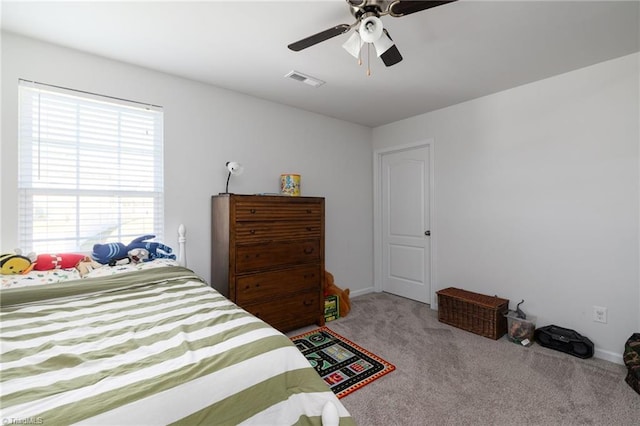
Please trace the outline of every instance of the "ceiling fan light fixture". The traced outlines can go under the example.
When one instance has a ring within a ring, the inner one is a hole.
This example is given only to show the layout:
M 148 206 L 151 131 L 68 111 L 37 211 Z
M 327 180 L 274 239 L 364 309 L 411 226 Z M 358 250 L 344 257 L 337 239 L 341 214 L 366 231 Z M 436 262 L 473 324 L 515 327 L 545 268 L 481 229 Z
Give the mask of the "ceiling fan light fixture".
M 378 17 L 374 16 L 369 16 L 362 21 L 359 27 L 360 36 L 364 42 L 369 43 L 373 43 L 381 37 L 383 33 L 383 26 L 382 22 Z
M 369 51 L 369 44 L 374 44 L 377 55 L 387 67 L 394 65 L 403 60 L 402 56 L 387 31 L 383 26 L 380 16 L 401 17 L 457 1 L 455 0 L 429 1 L 395 0 L 346 0 L 350 11 L 355 20 L 352 24 L 341 24 L 304 38 L 288 45 L 289 50 L 297 52 L 346 33 L 354 28 L 361 40 L 359 44 L 353 35 L 342 47 L 358 59 L 358 64 L 362 64 L 361 56 L 363 44 L 367 44 L 367 59 Z M 376 43 L 381 37 L 383 38 L 380 42 Z
M 377 57 L 379 57 L 394 45 L 394 43 L 387 34 L 383 34 L 379 39 L 373 42 L 376 51 Z
M 359 59 L 361 49 L 364 43 L 361 38 L 358 32 L 354 30 L 354 32 L 349 38 L 342 46 L 346 51 L 357 59 Z

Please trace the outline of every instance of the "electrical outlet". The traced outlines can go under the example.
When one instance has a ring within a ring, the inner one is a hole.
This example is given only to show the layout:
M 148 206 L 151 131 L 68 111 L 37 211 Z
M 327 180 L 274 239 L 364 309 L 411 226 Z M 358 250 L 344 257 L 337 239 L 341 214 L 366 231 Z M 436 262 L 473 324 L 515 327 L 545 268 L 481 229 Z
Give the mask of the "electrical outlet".
M 606 323 L 607 323 L 607 307 L 593 306 L 593 321 L 597 322 Z

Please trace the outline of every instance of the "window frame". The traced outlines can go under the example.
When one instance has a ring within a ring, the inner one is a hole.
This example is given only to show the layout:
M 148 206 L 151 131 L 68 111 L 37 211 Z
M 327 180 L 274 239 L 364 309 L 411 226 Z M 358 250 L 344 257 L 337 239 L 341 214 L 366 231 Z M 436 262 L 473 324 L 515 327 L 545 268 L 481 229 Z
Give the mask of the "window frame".
M 164 175 L 163 136 L 164 116 L 162 107 L 133 101 L 24 80 L 19 80 L 19 87 L 18 244 L 23 250 L 47 253 L 76 252 L 90 252 L 93 244 L 109 242 L 127 242 L 141 235 L 153 235 L 162 240 L 164 232 Z M 111 122 L 89 121 L 78 112 L 74 128 L 65 128 L 65 136 L 53 135 L 53 131 L 42 137 L 46 124 L 52 128 L 59 125 L 53 113 L 57 111 L 55 106 L 44 112 L 44 100 L 55 99 L 75 107 L 86 115 L 86 110 L 93 108 L 112 117 L 117 126 L 129 125 L 140 117 L 144 131 L 140 136 L 118 131 L 114 134 L 108 134 L 113 130 Z M 45 209 L 50 216 L 40 222 L 46 224 L 47 233 L 37 229 L 38 202 L 66 197 L 75 200 L 67 202 L 68 210 L 55 207 Z M 52 212 L 66 212 L 73 219 L 62 219 L 67 225 L 61 226 L 69 236 L 55 236 L 55 230 L 49 232 L 49 222 L 53 223 Z M 64 152 L 74 168 L 55 165 L 55 155 L 62 156 Z M 86 228 L 105 226 L 105 217 L 111 222 L 111 233 L 104 229 L 92 234 Z M 86 154 L 102 150 L 105 156 L 88 160 Z M 113 166 L 107 178 L 99 180 L 100 172 L 104 173 L 106 165 Z M 134 223 L 137 216 L 142 229 L 132 229 L 127 220 Z M 36 167 L 48 167 L 45 178 L 37 176 L 42 172 Z M 48 155 L 51 165 L 43 166 L 44 161 L 41 157 Z M 107 206 L 103 215 L 99 206 L 102 202 Z M 109 163 L 109 157 L 118 157 L 118 161 Z M 54 117 L 45 124 L 47 113 Z M 69 156 L 68 151 L 72 151 L 75 146 L 75 156 Z M 136 208 L 147 212 L 130 213 Z M 135 142 L 141 142 L 140 148 L 137 152 Z

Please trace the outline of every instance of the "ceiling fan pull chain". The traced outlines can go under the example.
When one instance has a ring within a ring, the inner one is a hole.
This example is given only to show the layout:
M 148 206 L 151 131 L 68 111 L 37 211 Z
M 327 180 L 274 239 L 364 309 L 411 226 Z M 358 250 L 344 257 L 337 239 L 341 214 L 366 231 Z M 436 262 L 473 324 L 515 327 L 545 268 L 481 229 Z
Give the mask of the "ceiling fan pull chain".
M 367 76 L 369 76 L 371 75 L 370 64 L 370 44 L 372 43 L 367 43 Z

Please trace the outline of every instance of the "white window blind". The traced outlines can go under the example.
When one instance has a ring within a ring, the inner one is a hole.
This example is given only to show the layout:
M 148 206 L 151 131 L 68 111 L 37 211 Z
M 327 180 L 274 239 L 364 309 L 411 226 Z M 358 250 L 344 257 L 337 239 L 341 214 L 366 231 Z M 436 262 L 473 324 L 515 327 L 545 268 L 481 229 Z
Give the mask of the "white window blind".
M 21 249 L 38 253 L 90 252 L 95 243 L 120 242 L 128 244 L 133 238 L 152 233 L 162 240 L 164 203 L 163 188 L 163 115 L 162 108 L 29 82 L 20 81 L 19 90 L 19 244 Z

